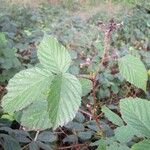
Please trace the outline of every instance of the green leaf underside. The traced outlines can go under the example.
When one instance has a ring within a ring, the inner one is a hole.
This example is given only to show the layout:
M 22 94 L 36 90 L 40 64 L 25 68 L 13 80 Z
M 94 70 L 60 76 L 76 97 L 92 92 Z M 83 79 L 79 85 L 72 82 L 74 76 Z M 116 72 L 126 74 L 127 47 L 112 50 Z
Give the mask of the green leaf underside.
M 64 46 L 60 44 L 59 44 L 57 40 L 45 34 L 43 39 L 39 46 L 37 54 L 41 64 L 46 68 L 50 70 L 51 72 L 56 73 L 65 72 L 67 71 L 69 67 L 71 62 L 71 58 L 68 52 Z
M 124 98 L 126 99 L 122 99 L 120 103 L 121 112 L 122 116 L 126 123 L 143 135 L 146 137 L 150 138 L 150 107 L 150 102 L 144 99 L 136 98 Z
M 74 76 L 70 74 L 66 73 L 62 74 L 55 76 L 50 87 L 50 89 L 47 100 L 48 100 L 48 110 L 50 118 L 52 124 L 54 129 L 58 127 L 59 125 L 62 126 L 72 120 L 75 116 L 81 103 L 81 99 L 82 91 L 81 85 L 78 79 Z
M 86 79 L 82 78 L 84 79 L 80 79 L 80 82 L 82 86 L 82 96 L 85 96 L 90 92 L 92 88 L 92 84 L 91 80 Z
M 108 119 L 109 120 L 116 125 L 121 126 L 125 125 L 124 124 L 122 119 L 116 114 L 108 108 L 105 106 L 103 106 L 102 109 L 102 111 Z
M 3 97 L 2 104 L 3 109 L 4 107 L 5 112 L 12 113 L 16 111 L 18 111 L 26 107 L 32 103 L 33 102 L 37 100 L 45 99 L 46 97 L 46 93 L 45 93 L 48 89 L 50 85 L 53 78 L 53 75 L 49 72 L 43 69 L 35 67 L 36 68 L 33 68 L 21 71 L 14 76 L 9 82 L 9 83 L 7 87 L 8 93 Z
M 47 106 L 47 102 L 46 100 L 42 100 L 40 101 L 35 101 L 32 105 L 31 104 L 28 108 L 24 109 L 22 114 L 21 119 L 20 121 L 22 125 L 28 128 L 28 130 L 43 130 L 49 128 L 53 127 L 52 126 L 52 124 L 51 124 L 47 110 L 48 109 Z
M 150 150 L 150 140 L 145 140 L 143 141 L 142 141 L 133 145 L 131 149 L 132 150 Z
M 129 82 L 133 84 L 137 87 L 143 89 L 145 92 L 146 90 L 146 86 L 148 78 L 147 72 L 145 67 L 141 60 L 140 59 L 129 54 L 123 57 L 119 60 L 119 69 L 122 76 Z

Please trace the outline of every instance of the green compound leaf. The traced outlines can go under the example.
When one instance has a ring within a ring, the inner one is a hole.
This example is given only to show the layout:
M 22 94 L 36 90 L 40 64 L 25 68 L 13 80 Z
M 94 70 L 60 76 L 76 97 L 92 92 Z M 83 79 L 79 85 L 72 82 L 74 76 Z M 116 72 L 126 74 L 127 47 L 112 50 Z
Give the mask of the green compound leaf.
M 84 79 L 80 79 L 80 82 L 82 86 L 82 96 L 86 96 L 89 92 L 90 94 L 90 92 L 92 88 L 92 81 L 87 79 L 82 78 Z
M 40 101 L 36 101 L 32 104 L 23 110 L 22 113 L 21 119 L 18 121 L 22 123 L 20 124 L 24 126 L 29 130 L 43 130 L 49 128 L 53 127 L 52 126 L 52 124 L 51 124 L 47 110 L 47 102 L 46 100 L 42 100 Z
M 142 90 L 146 91 L 146 88 L 148 77 L 146 69 L 144 65 L 140 59 L 129 54 L 123 57 L 119 60 L 119 69 L 122 76 L 129 82 L 133 84 L 139 88 L 144 89 Z
M 22 112 L 21 124 L 33 130 L 51 128 L 56 129 L 59 125 L 61 126 L 67 123 L 72 120 L 75 116 L 81 103 L 82 89 L 80 82 L 76 77 L 68 73 L 65 73 L 68 69 L 70 65 L 71 59 L 69 54 L 65 48 L 58 43 L 56 39 L 53 39 L 47 35 L 45 35 L 44 38 L 39 47 L 38 55 L 41 63 L 40 65 L 43 66 L 43 69 L 37 67 L 30 69 L 24 70 L 15 75 L 9 82 L 7 87 L 8 93 L 4 97 L 2 101 L 2 106 L 5 112 L 12 114 L 21 110 Z M 42 101 L 47 100 L 47 104 L 40 104 Z M 55 75 L 51 74 L 54 73 Z
M 40 62 L 43 66 L 51 71 L 51 72 L 56 73 L 65 72 L 67 71 L 69 67 L 71 62 L 71 58 L 65 47 L 63 45 L 59 44 L 57 40 L 45 34 L 43 39 L 39 46 L 38 51 L 38 57 L 40 61 Z
M 50 118 L 52 124 L 54 129 L 58 127 L 59 125 L 62 126 L 72 120 L 75 116 L 81 103 L 81 99 L 82 91 L 81 85 L 78 79 L 74 76 L 70 74 L 66 73 L 65 73 L 63 74 L 62 74 L 55 76 L 50 87 L 50 90 L 48 98 L 48 110 Z
M 47 92 L 53 78 L 53 75 L 49 72 L 43 69 L 41 69 L 36 67 L 34 68 L 33 68 L 21 71 L 14 76 L 9 82 L 8 86 L 7 87 L 8 93 L 3 97 L 2 102 L 2 106 L 5 112 L 12 113 L 16 111 L 18 111 L 26 107 L 32 103 L 33 102 L 37 100 L 45 99 L 47 97 L 46 90 Z
M 122 116 L 126 123 L 143 135 L 146 137 L 150 138 L 150 107 L 150 102 L 144 99 L 136 98 L 124 98 L 126 99 L 122 99 L 120 103 L 120 107 Z
M 121 126 L 125 125 L 124 124 L 122 119 L 116 114 L 108 108 L 105 106 L 103 106 L 101 110 L 105 115 L 108 119 L 109 120 L 116 125 Z
M 145 140 L 143 141 L 133 145 L 131 149 L 132 150 L 150 150 L 150 140 Z

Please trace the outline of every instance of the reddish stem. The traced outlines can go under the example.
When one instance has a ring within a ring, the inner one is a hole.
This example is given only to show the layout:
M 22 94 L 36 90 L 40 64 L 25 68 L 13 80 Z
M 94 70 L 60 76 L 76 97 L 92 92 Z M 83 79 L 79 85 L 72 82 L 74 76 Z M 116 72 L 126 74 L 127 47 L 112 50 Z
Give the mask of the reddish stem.
M 95 120 L 96 124 L 99 129 L 99 131 L 102 131 L 102 129 L 99 123 L 99 120 L 97 116 L 97 104 L 96 91 L 96 78 L 94 78 L 92 82 L 93 88 L 93 94 L 92 92 L 93 96 L 94 103 L 93 112 L 93 119 Z
M 90 114 L 90 113 L 85 111 L 81 109 L 79 109 L 79 113 L 80 112 L 86 115 L 91 118 L 92 118 L 92 114 Z

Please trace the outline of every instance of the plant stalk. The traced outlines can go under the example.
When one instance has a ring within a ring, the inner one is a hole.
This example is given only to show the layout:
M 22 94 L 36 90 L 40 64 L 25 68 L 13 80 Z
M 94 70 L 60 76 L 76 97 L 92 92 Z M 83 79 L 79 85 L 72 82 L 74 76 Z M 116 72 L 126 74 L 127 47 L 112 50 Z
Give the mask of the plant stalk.
M 35 137 L 33 141 L 36 141 L 38 137 L 40 131 L 37 131 Z

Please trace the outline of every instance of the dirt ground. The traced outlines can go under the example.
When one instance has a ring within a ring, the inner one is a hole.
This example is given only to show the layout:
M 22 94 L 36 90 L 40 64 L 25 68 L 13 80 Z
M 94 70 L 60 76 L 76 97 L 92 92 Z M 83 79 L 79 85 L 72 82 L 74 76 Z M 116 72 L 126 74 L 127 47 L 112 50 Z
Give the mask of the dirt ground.
M 101 4 L 93 6 L 88 6 L 83 10 L 78 11 L 73 13 L 73 15 L 78 16 L 80 16 L 82 19 L 87 20 L 92 17 L 92 16 L 97 14 L 98 12 L 102 12 L 106 14 L 106 15 L 111 17 L 111 18 L 113 17 L 121 11 L 123 6 L 122 6 L 119 4 L 117 4 L 117 5 L 110 2 L 103 3 L 103 1 Z
M 117 14 L 122 11 L 123 8 L 124 10 L 124 6 L 123 6 L 119 3 L 113 3 L 112 0 L 99 1 L 95 0 L 95 4 L 94 1 L 94 0 L 93 1 L 93 3 L 92 0 L 75 0 L 80 3 L 81 7 L 82 8 L 76 11 L 70 12 L 74 16 L 78 16 L 82 18 L 83 20 L 87 20 L 99 12 L 103 12 L 104 13 L 111 18 L 113 18 Z M 32 7 L 36 7 L 40 5 L 39 4 L 43 3 L 47 3 L 47 2 L 52 4 L 53 5 L 57 5 L 62 1 L 66 3 L 70 1 L 71 0 L 6 0 L 4 1 L 8 1 L 13 4 L 15 3 L 16 4 L 27 5 Z

